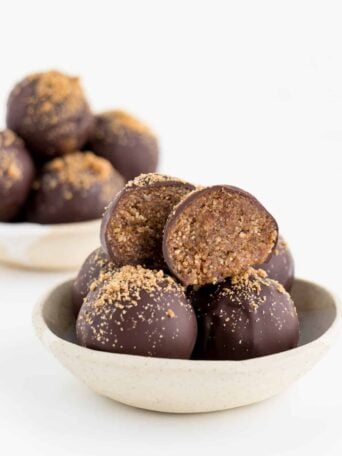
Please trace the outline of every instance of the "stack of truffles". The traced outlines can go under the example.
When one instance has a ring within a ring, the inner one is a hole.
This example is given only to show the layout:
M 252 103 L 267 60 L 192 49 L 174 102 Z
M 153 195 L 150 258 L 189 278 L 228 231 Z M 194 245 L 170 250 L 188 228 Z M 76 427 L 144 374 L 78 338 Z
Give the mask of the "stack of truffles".
M 76 332 L 78 341 L 82 346 L 108 352 L 167 358 L 217 360 L 241 360 L 280 352 L 298 346 L 299 326 L 295 306 L 289 293 L 294 277 L 293 259 L 283 239 L 279 236 L 277 223 L 267 210 L 250 194 L 236 187 L 221 185 L 202 188 L 172 177 L 151 173 L 142 175 L 127 183 L 109 205 L 102 220 L 101 233 L 101 247 L 91 253 L 83 265 L 72 287 L 72 297 L 76 317 Z
M 103 213 L 104 209 L 126 182 L 142 173 L 155 172 L 158 161 L 158 142 L 154 133 L 144 124 L 124 111 L 116 110 L 94 115 L 91 111 L 80 83 L 79 78 L 66 75 L 57 71 L 49 71 L 28 76 L 14 87 L 8 99 L 7 112 L 7 129 L 0 133 L 0 221 L 7 222 L 27 221 L 36 223 L 49 224 L 77 222 L 99 218 Z

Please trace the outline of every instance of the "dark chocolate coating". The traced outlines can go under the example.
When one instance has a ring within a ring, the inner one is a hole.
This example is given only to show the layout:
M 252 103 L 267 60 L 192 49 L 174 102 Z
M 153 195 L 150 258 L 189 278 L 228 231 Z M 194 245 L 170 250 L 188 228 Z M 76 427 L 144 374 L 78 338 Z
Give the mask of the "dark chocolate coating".
M 158 140 L 152 131 L 138 120 L 126 113 L 121 111 L 111 111 L 95 116 L 95 125 L 91 135 L 87 144 L 87 148 L 93 151 L 98 155 L 108 159 L 112 164 L 124 177 L 128 181 L 143 173 L 155 172 L 157 168 L 159 153 Z
M 162 252 L 162 242 L 164 225 L 170 212 L 180 199 L 195 188 L 192 184 L 168 176 L 152 174 L 142 175 L 127 183 L 125 187 L 116 196 L 107 208 L 102 220 L 100 235 L 102 247 L 115 264 L 122 266 L 128 264 L 140 264 L 150 268 L 167 269 Z M 124 212 L 124 220 L 122 230 L 119 234 L 112 234 L 112 228 L 116 229 L 120 226 L 116 219 L 123 203 L 131 197 L 140 202 L 135 204 L 132 210 Z M 168 198 L 165 206 L 166 212 L 159 210 L 163 204 L 163 190 L 172 192 L 175 197 L 173 202 Z M 152 203 L 148 193 L 152 190 L 156 192 L 152 217 L 146 208 Z M 132 250 L 130 255 L 123 255 L 121 246 L 126 248 L 132 244 Z M 158 228 L 148 226 L 155 215 L 158 220 Z M 126 234 L 132 231 L 134 239 L 129 239 Z M 145 235 L 140 237 L 142 230 L 146 230 Z
M 9 97 L 7 107 L 7 125 L 23 138 L 29 149 L 39 161 L 44 161 L 81 149 L 93 127 L 94 119 L 77 77 L 71 77 L 56 71 L 32 74 L 20 82 L 14 87 Z
M 115 270 L 115 265 L 110 260 L 108 256 L 103 251 L 101 247 L 93 251 L 86 259 L 78 273 L 78 274 L 72 286 L 72 299 L 75 315 L 78 315 L 84 299 L 90 290 L 90 286 L 94 280 L 98 279 L 101 272 L 106 273 Z
M 193 358 L 207 360 L 243 360 L 277 353 L 296 347 L 299 339 L 299 325 L 295 306 L 289 294 L 283 289 L 279 283 L 267 278 L 249 277 L 249 285 L 233 285 L 230 278 L 216 286 L 203 287 L 196 291 L 192 290 L 189 295 L 197 316 L 198 324 L 198 337 L 194 351 Z
M 239 250 L 228 249 L 226 244 L 223 249 L 220 245 L 215 245 L 217 239 L 219 244 L 236 231 L 236 225 L 234 221 L 230 222 L 230 218 L 225 215 L 226 219 L 230 223 L 229 230 L 222 231 L 217 238 L 208 238 L 217 227 L 219 220 L 215 219 L 216 213 L 214 204 L 208 216 L 199 223 L 194 214 L 186 225 L 188 232 L 182 235 L 176 232 L 174 228 L 185 212 L 192 208 L 201 197 L 206 196 L 206 202 L 211 200 L 211 195 L 217 192 L 233 194 L 240 198 L 244 198 L 258 211 L 267 219 L 272 228 L 273 239 L 272 244 L 261 261 L 266 260 L 271 256 L 278 238 L 278 226 L 275 219 L 253 195 L 237 187 L 226 185 L 217 185 L 209 187 L 202 188 L 192 192 L 182 199 L 169 216 L 165 226 L 163 238 L 163 256 L 170 271 L 180 282 L 187 286 L 192 285 L 203 285 L 222 281 L 227 277 L 240 273 L 253 265 L 254 261 L 247 262 L 244 258 L 247 252 L 252 257 L 256 252 L 251 242 L 241 237 L 240 241 L 244 249 L 243 256 Z M 187 275 L 181 273 L 178 257 L 174 253 L 171 243 L 172 236 L 182 243 L 178 248 L 178 253 L 182 253 L 191 273 Z M 232 255 L 234 255 L 234 261 L 244 259 L 244 262 L 240 264 L 238 269 L 228 273 L 221 264 Z M 215 263 L 215 267 L 205 265 L 207 272 L 203 274 L 204 266 L 199 258 L 201 253 L 201 245 L 209 250 L 212 263 Z M 207 275 L 206 280 L 199 281 L 197 277 L 193 277 L 194 270 L 198 270 L 200 274 Z M 194 228 L 197 224 L 202 231 L 198 240 L 194 235 Z M 257 240 L 261 233 L 254 234 L 253 230 L 254 226 L 250 225 L 247 228 Z M 191 242 L 193 238 L 194 251 L 189 254 L 186 250 Z M 241 213 L 241 207 L 236 207 L 242 219 L 246 215 Z M 209 229 L 204 225 L 208 224 Z
M 80 310 L 76 325 L 76 331 L 79 344 L 92 349 L 110 352 L 165 358 L 189 359 L 195 343 L 197 334 L 197 325 L 194 311 L 187 299 L 181 286 L 160 271 L 147 270 L 139 266 L 126 266 L 115 272 L 109 281 L 100 283 L 95 289 L 89 292 Z M 121 274 L 122 278 L 118 279 Z
M 22 140 L 18 137 L 10 130 L 0 131 L 0 221 L 4 222 L 9 221 L 18 216 L 30 190 L 34 175 L 34 167 L 33 162 Z
M 274 250 L 268 261 L 262 264 L 254 267 L 257 268 L 261 268 L 267 273 L 268 277 L 277 281 L 282 284 L 287 291 L 290 291 L 293 285 L 295 268 L 294 261 L 292 254 L 283 238 L 279 235 L 278 241 Z
M 37 178 L 27 205 L 27 221 L 43 224 L 54 224 L 86 221 L 101 218 L 105 208 L 115 195 L 122 187 L 124 182 L 122 177 L 114 170 L 109 162 L 91 153 L 76 152 L 53 160 L 45 164 Z

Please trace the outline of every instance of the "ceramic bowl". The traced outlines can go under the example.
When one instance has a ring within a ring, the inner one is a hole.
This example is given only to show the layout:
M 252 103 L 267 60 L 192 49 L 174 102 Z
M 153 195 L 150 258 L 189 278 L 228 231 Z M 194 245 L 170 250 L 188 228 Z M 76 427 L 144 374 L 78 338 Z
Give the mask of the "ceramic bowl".
M 99 246 L 99 232 L 101 220 L 92 220 L 94 221 L 75 223 L 48 225 L 42 225 L 30 223 L 0 223 L 0 262 L 22 267 L 49 270 L 69 270 L 78 268 L 90 252 Z
M 330 292 L 318 285 L 302 280 L 296 280 L 292 294 L 298 310 L 301 334 L 299 347 L 285 352 L 244 361 L 199 361 L 153 358 L 96 351 L 79 346 L 75 342 L 75 324 L 70 297 L 71 281 L 62 284 L 53 289 L 35 308 L 33 318 L 35 329 L 42 342 L 68 370 L 99 394 L 132 406 L 156 411 L 176 413 L 192 413 L 218 411 L 254 403 L 263 400 L 279 393 L 304 374 L 319 361 L 333 341 L 341 321 L 341 304 Z

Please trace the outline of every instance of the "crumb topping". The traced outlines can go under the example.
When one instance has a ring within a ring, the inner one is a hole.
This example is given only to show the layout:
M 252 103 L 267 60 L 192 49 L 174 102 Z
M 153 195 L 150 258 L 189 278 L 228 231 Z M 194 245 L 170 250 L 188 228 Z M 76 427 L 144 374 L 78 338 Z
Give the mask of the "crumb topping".
M 218 300 L 228 298 L 230 304 L 228 317 L 221 306 L 217 314 L 225 319 L 224 327 L 231 332 L 240 331 L 243 335 L 253 320 L 257 326 L 264 319 L 263 326 L 267 325 L 275 329 L 274 330 L 287 332 L 287 328 L 297 322 L 297 314 L 296 309 L 290 296 L 281 284 L 267 277 L 263 271 L 250 268 L 246 273 L 236 276 L 231 279 L 231 285 L 221 287 L 218 296 Z M 246 310 L 250 314 L 245 314 Z
M 243 298 L 249 301 L 250 296 L 254 295 L 258 296 L 261 294 L 262 286 L 268 287 L 272 287 L 276 289 L 278 293 L 283 294 L 288 294 L 284 288 L 281 284 L 269 278 L 264 270 L 260 269 L 249 268 L 248 270 L 240 274 L 234 276 L 230 278 L 231 288 L 225 288 L 224 292 L 231 295 L 231 296 L 235 294 L 240 295 L 240 298 Z
M 14 106 L 17 102 L 22 110 L 22 118 L 19 126 L 20 134 L 25 138 L 42 134 L 42 139 L 46 144 L 44 150 L 46 154 L 50 154 L 58 142 L 58 147 L 66 153 L 71 152 L 79 147 L 79 139 L 75 133 L 75 128 L 84 134 L 89 129 L 93 119 L 78 78 L 69 76 L 54 70 L 46 72 L 29 75 L 15 86 L 10 95 L 9 104 Z
M 10 148 L 17 144 L 21 145 L 22 143 L 16 135 L 10 130 L 6 130 L 0 133 L 0 175 L 3 179 L 2 184 L 6 189 L 10 189 L 15 183 L 21 179 L 23 175 L 23 171 L 17 158 L 15 151 Z
M 45 120 L 50 124 L 57 124 L 60 116 L 71 116 L 78 112 L 83 108 L 85 101 L 83 91 L 78 77 L 71 77 L 54 70 L 42 73 L 37 73 L 27 76 L 17 87 L 17 92 L 19 92 L 25 87 L 30 84 L 34 83 L 34 89 L 33 94 L 27 99 L 27 111 L 28 115 L 26 121 L 29 124 L 34 121 L 36 115 Z M 60 110 L 56 113 L 56 104 Z
M 77 152 L 54 159 L 45 165 L 41 174 L 33 183 L 33 189 L 37 191 L 42 188 L 48 191 L 52 191 L 59 187 L 64 200 L 70 200 L 74 198 L 74 193 L 79 192 L 85 195 L 96 185 L 98 188 L 98 198 L 103 201 L 105 206 L 124 185 L 124 181 L 122 177 L 112 166 L 107 160 L 97 156 L 90 152 Z
M 147 187 L 158 183 L 173 182 L 177 183 L 182 183 L 191 187 L 191 185 L 184 181 L 180 179 L 173 177 L 156 173 L 148 173 L 146 174 L 141 174 L 133 179 L 127 182 L 125 188 L 136 187 Z
M 280 255 L 286 251 L 287 249 L 288 251 L 288 245 L 286 241 L 282 238 L 279 238 L 275 249 L 274 252 L 276 256 Z
M 230 350 L 235 351 L 239 345 L 243 345 L 238 351 L 244 350 L 248 353 L 252 344 L 263 341 L 263 329 L 268 327 L 276 331 L 287 333 L 288 329 L 297 327 L 298 322 L 296 309 L 290 296 L 278 282 L 268 278 L 263 270 L 250 268 L 247 272 L 235 276 L 219 285 L 209 294 L 208 303 L 200 310 L 200 318 L 204 318 L 209 313 L 213 322 L 215 318 L 230 342 Z
M 93 287 L 92 283 L 96 280 L 100 280 L 103 282 L 105 279 L 105 275 L 111 271 L 115 271 L 115 266 L 113 262 L 105 255 L 101 248 L 99 248 L 92 252 L 86 260 L 81 269 L 74 283 L 74 287 L 83 299 L 89 291 Z
M 130 114 L 124 111 L 120 110 L 113 111 L 109 111 L 104 113 L 98 116 L 106 123 L 106 128 L 110 129 L 114 135 L 120 138 L 121 137 L 126 134 L 127 130 L 130 130 L 134 132 L 139 135 L 152 138 L 155 138 L 155 135 L 151 128 Z
M 76 153 L 57 158 L 48 163 L 45 168 L 48 171 L 53 171 L 60 182 L 66 182 L 74 186 L 89 188 L 94 182 L 105 181 L 112 175 L 112 167 L 108 161 L 90 152 L 76 152 Z
M 193 309 L 186 299 L 183 288 L 161 270 L 151 270 L 138 266 L 124 266 L 113 273 L 105 275 L 92 283 L 92 291 L 87 295 L 77 321 L 77 334 L 80 341 L 84 345 L 97 348 L 100 346 L 104 350 L 116 352 L 141 354 L 147 356 L 156 356 L 161 350 L 170 353 L 172 345 L 180 338 L 185 338 L 181 331 L 184 326 L 193 321 L 194 316 Z
M 92 290 L 96 290 L 101 283 L 102 285 L 99 295 L 94 304 L 95 307 L 100 307 L 106 304 L 120 303 L 119 305 L 124 307 L 128 306 L 137 306 L 141 296 L 141 292 L 145 292 L 152 296 L 159 292 L 176 291 L 182 293 L 184 289 L 161 270 L 157 271 L 144 268 L 140 265 L 136 266 L 124 266 L 116 271 L 112 275 L 104 274 L 96 281 L 92 282 Z
M 0 149 L 3 148 L 7 148 L 15 145 L 19 145 L 23 146 L 23 142 L 13 131 L 9 129 L 5 129 L 4 131 L 0 132 Z

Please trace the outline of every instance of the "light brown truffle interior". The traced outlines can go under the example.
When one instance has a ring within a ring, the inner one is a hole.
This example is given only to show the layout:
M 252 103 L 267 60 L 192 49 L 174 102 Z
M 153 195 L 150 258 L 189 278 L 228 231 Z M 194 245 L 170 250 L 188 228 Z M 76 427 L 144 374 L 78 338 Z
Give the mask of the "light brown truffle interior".
M 109 242 L 113 257 L 119 265 L 132 264 L 144 264 L 150 267 L 159 268 L 165 265 L 162 255 L 162 244 L 163 230 L 168 216 L 174 206 L 189 192 L 189 188 L 180 183 L 175 184 L 161 185 L 146 187 L 135 187 L 124 192 L 115 207 L 113 211 L 111 219 L 107 228 L 107 238 Z
M 181 209 L 171 219 L 166 230 L 164 247 L 168 256 L 167 261 L 169 266 L 172 270 L 185 285 L 195 284 L 200 285 L 219 282 L 225 278 L 238 274 L 247 269 L 251 265 L 263 263 L 271 252 L 277 239 L 277 226 L 274 220 L 258 202 L 247 194 L 221 187 L 217 189 L 198 194 L 194 199 L 192 194 L 182 205 Z

